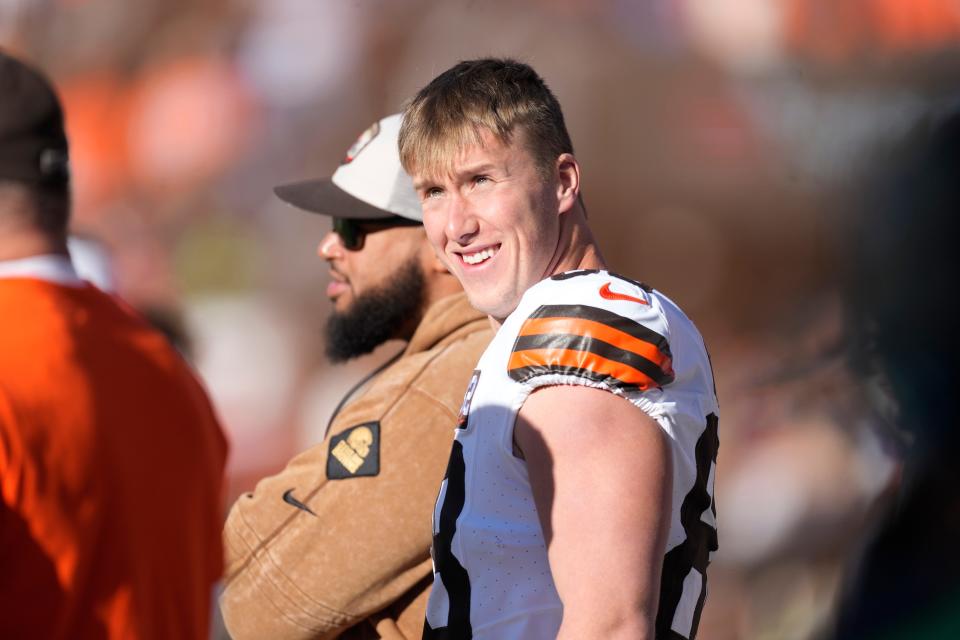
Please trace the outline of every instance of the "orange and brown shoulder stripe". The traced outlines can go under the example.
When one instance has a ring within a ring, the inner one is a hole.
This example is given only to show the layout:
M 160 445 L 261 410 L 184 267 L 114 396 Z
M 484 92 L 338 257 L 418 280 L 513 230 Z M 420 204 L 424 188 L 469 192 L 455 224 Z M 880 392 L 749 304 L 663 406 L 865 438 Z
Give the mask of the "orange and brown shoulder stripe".
M 638 322 L 601 308 L 585 305 L 546 305 L 538 308 L 522 325 L 508 364 L 508 375 L 521 383 L 539 375 L 554 374 L 573 375 L 619 388 L 644 390 L 663 387 L 673 381 L 672 356 L 667 338 Z

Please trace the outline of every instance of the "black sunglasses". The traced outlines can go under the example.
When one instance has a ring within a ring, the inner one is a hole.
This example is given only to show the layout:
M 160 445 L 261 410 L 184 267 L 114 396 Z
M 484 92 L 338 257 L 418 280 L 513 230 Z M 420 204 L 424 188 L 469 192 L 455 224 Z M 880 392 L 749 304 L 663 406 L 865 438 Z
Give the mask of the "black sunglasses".
M 383 219 L 365 220 L 333 217 L 333 230 L 340 238 L 343 245 L 347 250 L 356 251 L 363 247 L 365 236 L 369 233 L 393 227 L 406 226 L 421 226 L 421 222 L 397 216 Z

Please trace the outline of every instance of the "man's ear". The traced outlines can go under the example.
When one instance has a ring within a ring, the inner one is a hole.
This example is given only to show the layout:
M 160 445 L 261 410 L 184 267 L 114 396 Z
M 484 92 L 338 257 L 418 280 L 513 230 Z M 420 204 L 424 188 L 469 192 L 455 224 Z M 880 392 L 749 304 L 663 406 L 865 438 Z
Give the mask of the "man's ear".
M 580 167 L 574 156 L 569 153 L 563 153 L 556 160 L 556 170 L 558 178 L 557 188 L 558 208 L 558 213 L 562 214 L 572 209 L 578 198 L 580 189 Z

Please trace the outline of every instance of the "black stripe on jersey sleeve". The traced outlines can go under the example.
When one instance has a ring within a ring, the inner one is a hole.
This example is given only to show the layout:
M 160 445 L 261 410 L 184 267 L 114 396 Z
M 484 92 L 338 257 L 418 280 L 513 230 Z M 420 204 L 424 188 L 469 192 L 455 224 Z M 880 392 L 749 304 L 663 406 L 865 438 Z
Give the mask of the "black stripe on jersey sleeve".
M 621 363 L 640 371 L 650 378 L 659 386 L 663 387 L 673 381 L 673 375 L 662 370 L 657 364 L 638 354 L 617 347 L 599 339 L 586 336 L 571 334 L 545 334 L 518 337 L 514 347 L 514 352 L 532 349 L 563 349 L 590 352 L 612 361 Z
M 561 317 L 580 318 L 602 323 L 638 339 L 653 344 L 664 354 L 672 357 L 668 340 L 664 336 L 641 324 L 631 319 L 600 308 L 587 305 L 543 305 L 528 317 L 532 319 Z

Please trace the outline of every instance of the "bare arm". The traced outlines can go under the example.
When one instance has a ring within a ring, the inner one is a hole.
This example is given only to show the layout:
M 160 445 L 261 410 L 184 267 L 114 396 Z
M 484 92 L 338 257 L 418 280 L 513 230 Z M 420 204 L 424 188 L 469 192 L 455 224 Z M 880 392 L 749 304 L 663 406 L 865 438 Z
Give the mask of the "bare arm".
M 544 533 L 553 577 L 565 610 L 558 638 L 653 638 L 659 592 L 659 581 L 670 521 L 672 468 L 668 439 L 655 421 L 624 399 L 606 391 L 584 387 L 554 386 L 533 392 L 519 413 L 514 436 L 526 459 L 533 494 Z

